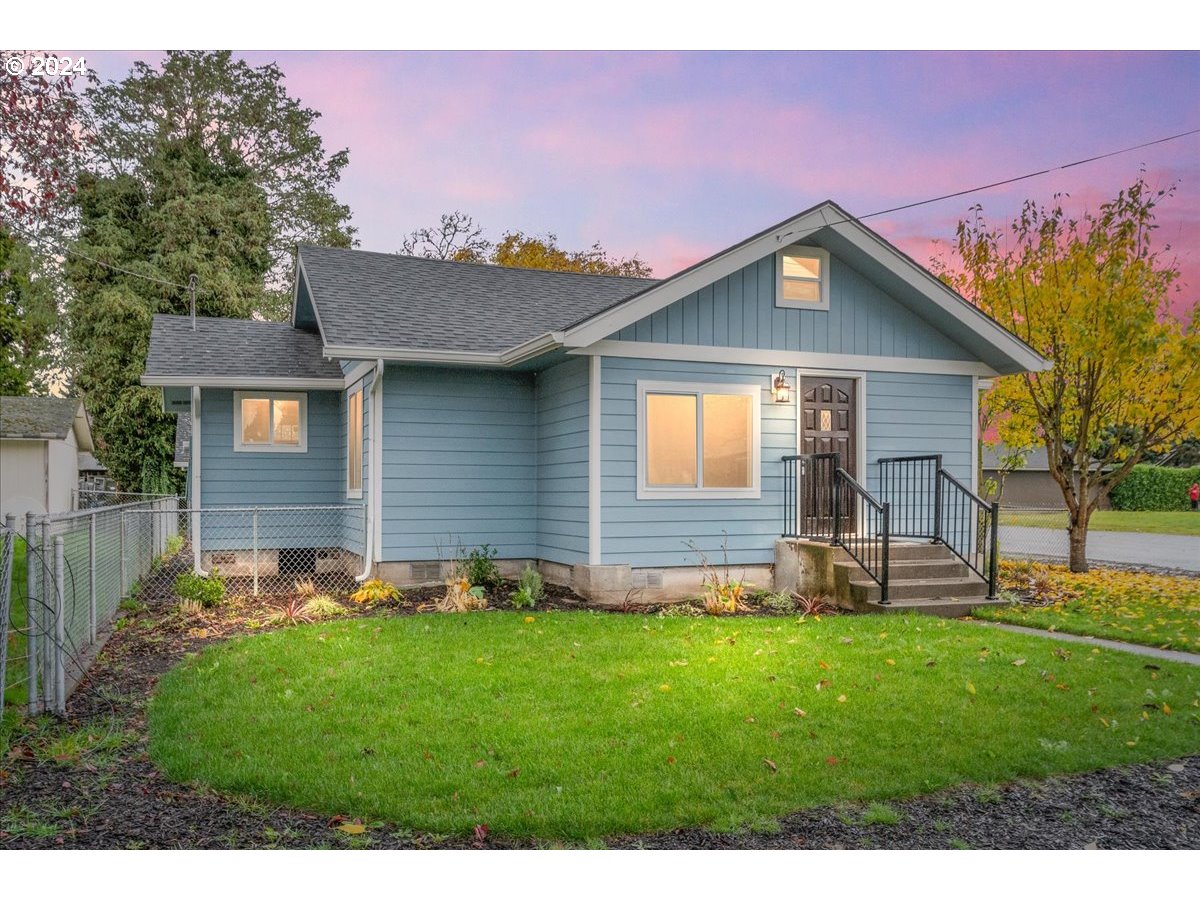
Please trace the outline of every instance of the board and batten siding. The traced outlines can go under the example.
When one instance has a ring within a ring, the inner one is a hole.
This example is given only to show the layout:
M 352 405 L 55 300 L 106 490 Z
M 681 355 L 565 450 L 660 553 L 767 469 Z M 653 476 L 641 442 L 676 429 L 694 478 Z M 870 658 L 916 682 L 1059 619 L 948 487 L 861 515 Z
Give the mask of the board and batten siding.
M 873 494 L 879 491 L 878 459 L 887 457 L 941 454 L 943 466 L 949 473 L 968 486 L 972 480 L 972 453 L 974 404 L 972 377 L 959 375 L 869 372 L 866 385 L 867 477 L 863 484 Z
M 588 462 L 589 360 L 577 357 L 538 373 L 535 384 L 537 439 L 537 558 L 569 565 L 588 562 Z
M 971 360 L 972 355 L 924 319 L 907 308 L 833 254 L 830 259 L 830 307 L 827 311 L 776 307 L 776 261 L 773 253 L 612 334 L 610 340 L 648 342 L 705 347 L 731 347 L 928 359 Z
M 428 561 L 452 558 L 459 545 L 469 548 L 486 543 L 497 549 L 499 558 L 534 558 L 537 540 L 537 449 L 534 378 L 532 373 L 387 365 L 383 382 L 382 561 Z

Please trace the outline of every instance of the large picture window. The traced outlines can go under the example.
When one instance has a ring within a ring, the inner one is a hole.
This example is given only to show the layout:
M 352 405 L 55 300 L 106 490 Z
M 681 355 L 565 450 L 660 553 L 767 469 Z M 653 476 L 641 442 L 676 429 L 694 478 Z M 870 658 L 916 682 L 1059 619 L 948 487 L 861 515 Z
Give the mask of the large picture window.
M 363 421 L 363 391 L 361 383 L 347 395 L 347 497 L 352 498 L 362 498 Z
M 779 251 L 777 255 L 777 279 L 776 306 L 791 308 L 825 310 L 829 309 L 829 253 L 823 249 L 797 245 Z
M 760 387 L 756 385 L 696 385 L 660 382 L 638 382 L 638 472 L 637 495 L 639 499 L 750 498 L 760 497 Z
M 305 452 L 307 436 L 307 396 L 303 393 L 264 393 L 234 392 L 234 450 L 239 451 L 284 452 Z

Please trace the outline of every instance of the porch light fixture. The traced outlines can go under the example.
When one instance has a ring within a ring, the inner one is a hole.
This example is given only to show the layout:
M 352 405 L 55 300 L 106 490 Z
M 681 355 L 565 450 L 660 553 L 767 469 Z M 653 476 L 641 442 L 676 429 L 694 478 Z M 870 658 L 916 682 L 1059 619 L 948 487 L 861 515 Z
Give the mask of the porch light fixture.
M 787 380 L 784 370 L 782 368 L 778 373 L 773 376 L 771 389 L 775 403 L 788 403 L 790 400 L 791 386 Z

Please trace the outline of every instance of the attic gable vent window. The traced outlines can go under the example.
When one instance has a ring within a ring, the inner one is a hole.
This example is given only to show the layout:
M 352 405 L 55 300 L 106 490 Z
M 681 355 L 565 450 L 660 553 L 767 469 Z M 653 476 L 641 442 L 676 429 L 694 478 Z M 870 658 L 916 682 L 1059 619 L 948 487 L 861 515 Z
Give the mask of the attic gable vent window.
M 783 308 L 793 308 L 817 310 L 829 310 L 829 253 L 821 248 L 794 246 L 781 251 L 777 255 L 777 279 L 776 306 Z

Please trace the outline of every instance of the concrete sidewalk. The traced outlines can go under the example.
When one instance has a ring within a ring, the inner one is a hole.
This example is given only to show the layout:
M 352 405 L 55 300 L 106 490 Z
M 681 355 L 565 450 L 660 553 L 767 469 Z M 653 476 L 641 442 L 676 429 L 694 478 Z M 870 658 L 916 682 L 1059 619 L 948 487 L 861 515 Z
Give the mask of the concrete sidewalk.
M 1150 658 L 1200 666 L 1200 654 L 1158 648 L 1107 639 L 1072 634 L 1005 623 L 973 619 L 972 622 L 981 626 L 1015 633 L 1042 637 L 1074 643 L 1081 643 L 1129 653 Z

